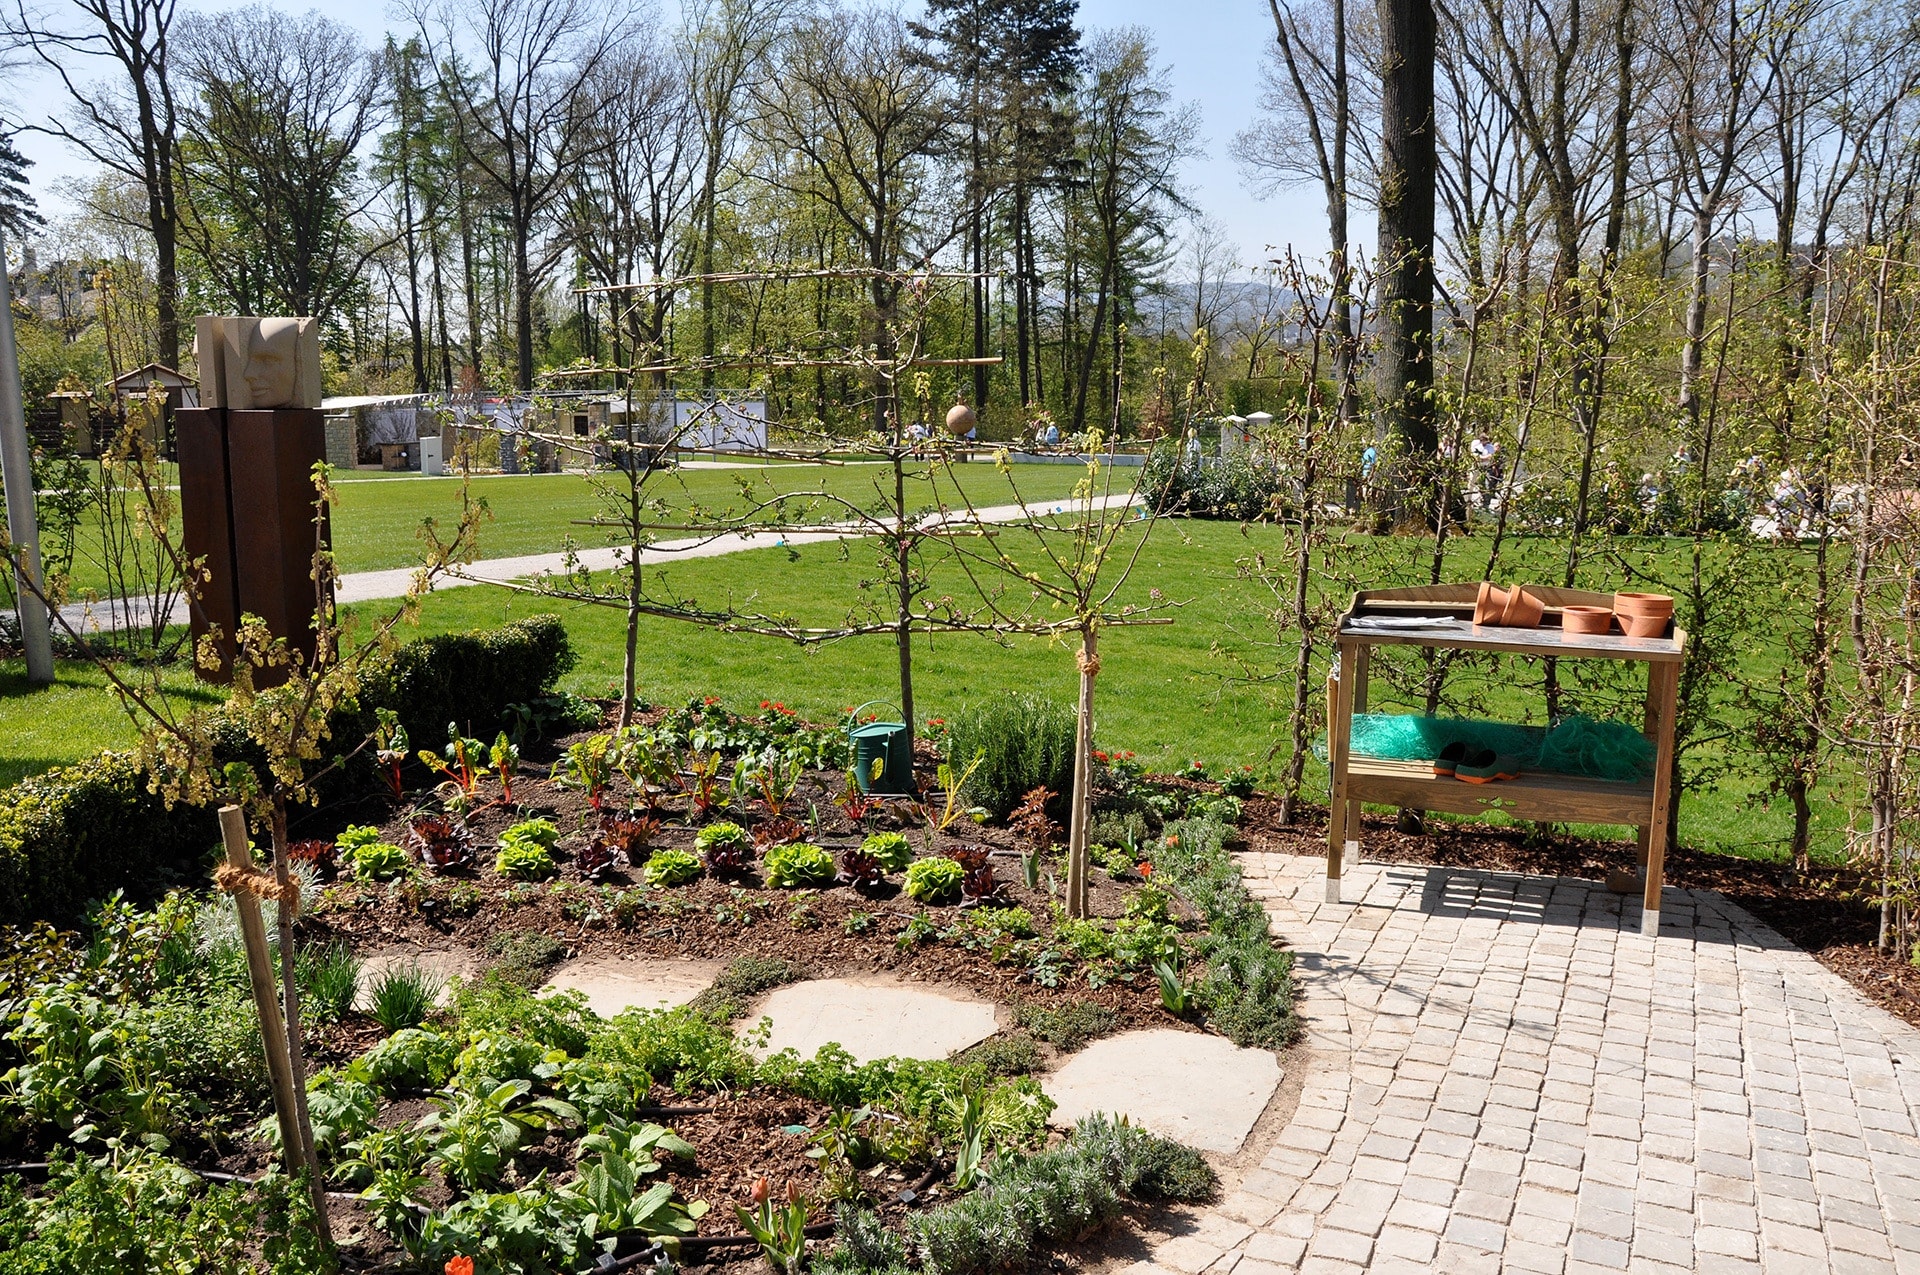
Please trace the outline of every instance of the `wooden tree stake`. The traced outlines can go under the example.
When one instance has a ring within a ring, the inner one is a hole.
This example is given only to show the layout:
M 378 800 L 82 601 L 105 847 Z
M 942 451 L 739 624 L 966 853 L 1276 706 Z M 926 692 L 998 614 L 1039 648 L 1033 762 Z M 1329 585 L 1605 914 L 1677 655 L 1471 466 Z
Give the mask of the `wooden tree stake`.
M 258 898 L 244 889 L 232 892 L 247 958 L 250 981 L 259 1017 L 285 1163 L 295 1171 L 305 1163 L 305 1146 L 299 1130 L 291 1064 L 272 963 Z M 248 841 L 244 818 L 239 806 L 226 805 L 218 813 L 229 865 L 250 873 L 256 871 Z

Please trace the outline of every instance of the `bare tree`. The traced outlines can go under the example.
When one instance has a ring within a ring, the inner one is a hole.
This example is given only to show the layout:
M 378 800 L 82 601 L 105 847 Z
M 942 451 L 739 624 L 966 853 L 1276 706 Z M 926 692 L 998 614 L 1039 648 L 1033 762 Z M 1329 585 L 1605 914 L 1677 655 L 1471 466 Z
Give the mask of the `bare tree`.
M 565 191 L 572 169 L 596 144 L 595 113 L 601 82 L 618 51 L 630 10 L 619 2 L 604 9 L 581 0 L 484 0 L 459 5 L 449 2 L 413 11 L 414 20 L 441 73 L 441 87 L 452 105 L 466 160 L 504 206 L 510 243 L 517 388 L 531 389 L 534 375 L 533 293 L 565 251 L 564 238 L 535 244 L 555 203 Z M 471 56 L 474 75 L 462 73 Z
M 1348 387 L 1339 404 L 1341 424 L 1349 423 L 1358 411 L 1352 290 L 1353 256 L 1348 222 L 1354 201 L 1372 202 L 1375 132 L 1365 121 L 1378 116 L 1377 78 L 1353 72 L 1378 63 L 1378 33 L 1372 17 L 1363 7 L 1350 11 L 1347 0 L 1301 5 L 1269 0 L 1276 41 L 1263 72 L 1259 113 L 1254 123 L 1235 137 L 1232 150 L 1247 180 L 1258 190 L 1309 182 L 1319 184 L 1326 201 L 1333 332 L 1350 334 L 1336 342 L 1330 356 L 1338 384 Z
M 700 240 L 695 217 L 703 139 L 687 67 L 681 56 L 655 41 L 635 36 L 615 56 L 595 117 L 602 137 L 589 159 L 578 168 L 569 203 L 573 244 L 597 283 L 609 286 L 663 278 L 688 271 Z M 674 290 L 662 288 L 635 294 L 611 293 L 616 308 L 613 363 L 626 364 L 619 343 L 623 328 L 630 352 L 661 354 Z
M 180 124 L 170 79 L 170 40 L 177 0 L 66 0 L 30 10 L 25 0 L 15 0 L 14 10 L 0 32 L 29 48 L 58 78 L 71 104 L 71 113 L 31 127 L 68 141 L 94 162 L 136 184 L 145 196 L 144 221 L 154 243 L 157 355 L 162 364 L 177 367 L 180 361 L 177 175 Z M 110 64 L 112 73 L 102 81 L 83 80 L 81 68 Z
M 917 44 L 900 14 L 887 10 L 852 11 L 831 9 L 810 18 L 791 33 L 777 72 L 754 90 L 759 110 L 754 125 L 768 151 L 791 158 L 768 166 L 765 177 L 773 186 L 825 207 L 858 245 L 866 268 L 876 364 L 887 365 L 894 357 L 893 319 L 907 278 L 901 271 L 923 266 L 959 233 L 962 209 L 939 199 L 930 151 L 950 122 L 938 75 L 913 53 Z M 875 431 L 896 438 L 902 426 L 893 382 L 876 376 L 873 381 Z
M 179 180 L 187 240 L 227 297 L 242 312 L 312 315 L 325 320 L 357 284 L 362 262 L 356 222 L 372 198 L 357 180 L 357 152 L 378 123 L 385 69 L 351 29 L 314 13 L 300 20 L 261 7 L 211 16 L 190 16 L 179 27 L 177 57 L 186 145 Z

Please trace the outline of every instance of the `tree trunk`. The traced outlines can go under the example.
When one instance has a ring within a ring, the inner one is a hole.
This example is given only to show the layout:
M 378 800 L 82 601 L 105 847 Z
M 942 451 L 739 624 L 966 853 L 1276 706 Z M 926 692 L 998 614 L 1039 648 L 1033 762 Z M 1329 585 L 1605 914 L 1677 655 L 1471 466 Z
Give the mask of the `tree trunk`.
M 1078 658 L 1080 673 L 1073 794 L 1070 822 L 1068 874 L 1065 908 L 1069 918 L 1082 919 L 1087 915 L 1088 832 L 1091 810 L 1091 761 L 1095 680 L 1098 674 L 1097 629 L 1090 624 L 1083 624 L 1081 632 L 1082 643 Z
M 1429 482 L 1437 450 L 1432 384 L 1433 257 L 1436 173 L 1433 82 L 1436 26 L 1430 0 L 1378 0 L 1377 10 L 1384 53 L 1378 253 L 1380 289 L 1377 383 L 1379 418 L 1395 454 L 1381 459 L 1388 478 L 1377 486 L 1380 515 L 1389 522 L 1408 513 Z
M 514 293 L 516 337 L 516 387 L 523 392 L 532 391 L 534 367 L 532 319 L 532 279 L 529 256 L 529 242 L 531 234 L 530 217 L 515 216 L 513 228 L 514 238 L 513 249 Z

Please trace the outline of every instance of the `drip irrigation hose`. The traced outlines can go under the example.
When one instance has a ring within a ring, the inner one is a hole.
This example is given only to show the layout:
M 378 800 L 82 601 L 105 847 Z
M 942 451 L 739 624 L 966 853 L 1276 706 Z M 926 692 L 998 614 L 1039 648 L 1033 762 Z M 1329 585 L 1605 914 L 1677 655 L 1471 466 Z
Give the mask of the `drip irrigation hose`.
M 223 1171 L 199 1169 L 182 1164 L 180 1168 L 206 1181 L 221 1184 L 242 1183 L 252 1185 L 263 1179 Z M 51 1162 L 26 1162 L 11 1164 L 0 1164 L 0 1177 L 17 1175 L 42 1180 L 49 1174 Z M 327 1190 L 328 1198 L 351 1201 L 364 1201 L 358 1192 Z M 402 1206 L 423 1216 L 431 1211 L 425 1206 L 407 1200 Z

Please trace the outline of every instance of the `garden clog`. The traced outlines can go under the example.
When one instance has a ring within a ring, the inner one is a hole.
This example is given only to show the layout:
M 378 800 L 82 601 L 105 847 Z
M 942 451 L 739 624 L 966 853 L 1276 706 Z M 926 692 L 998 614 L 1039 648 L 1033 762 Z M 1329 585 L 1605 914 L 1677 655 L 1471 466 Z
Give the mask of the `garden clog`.
M 1454 741 L 1445 745 L 1432 763 L 1434 775 L 1438 777 L 1455 777 L 1457 765 L 1467 754 L 1467 745 L 1461 741 Z
M 1517 778 L 1520 769 L 1517 760 L 1511 757 L 1498 755 L 1489 749 L 1484 749 L 1459 761 L 1455 768 L 1455 777 L 1465 782 L 1481 784 Z

